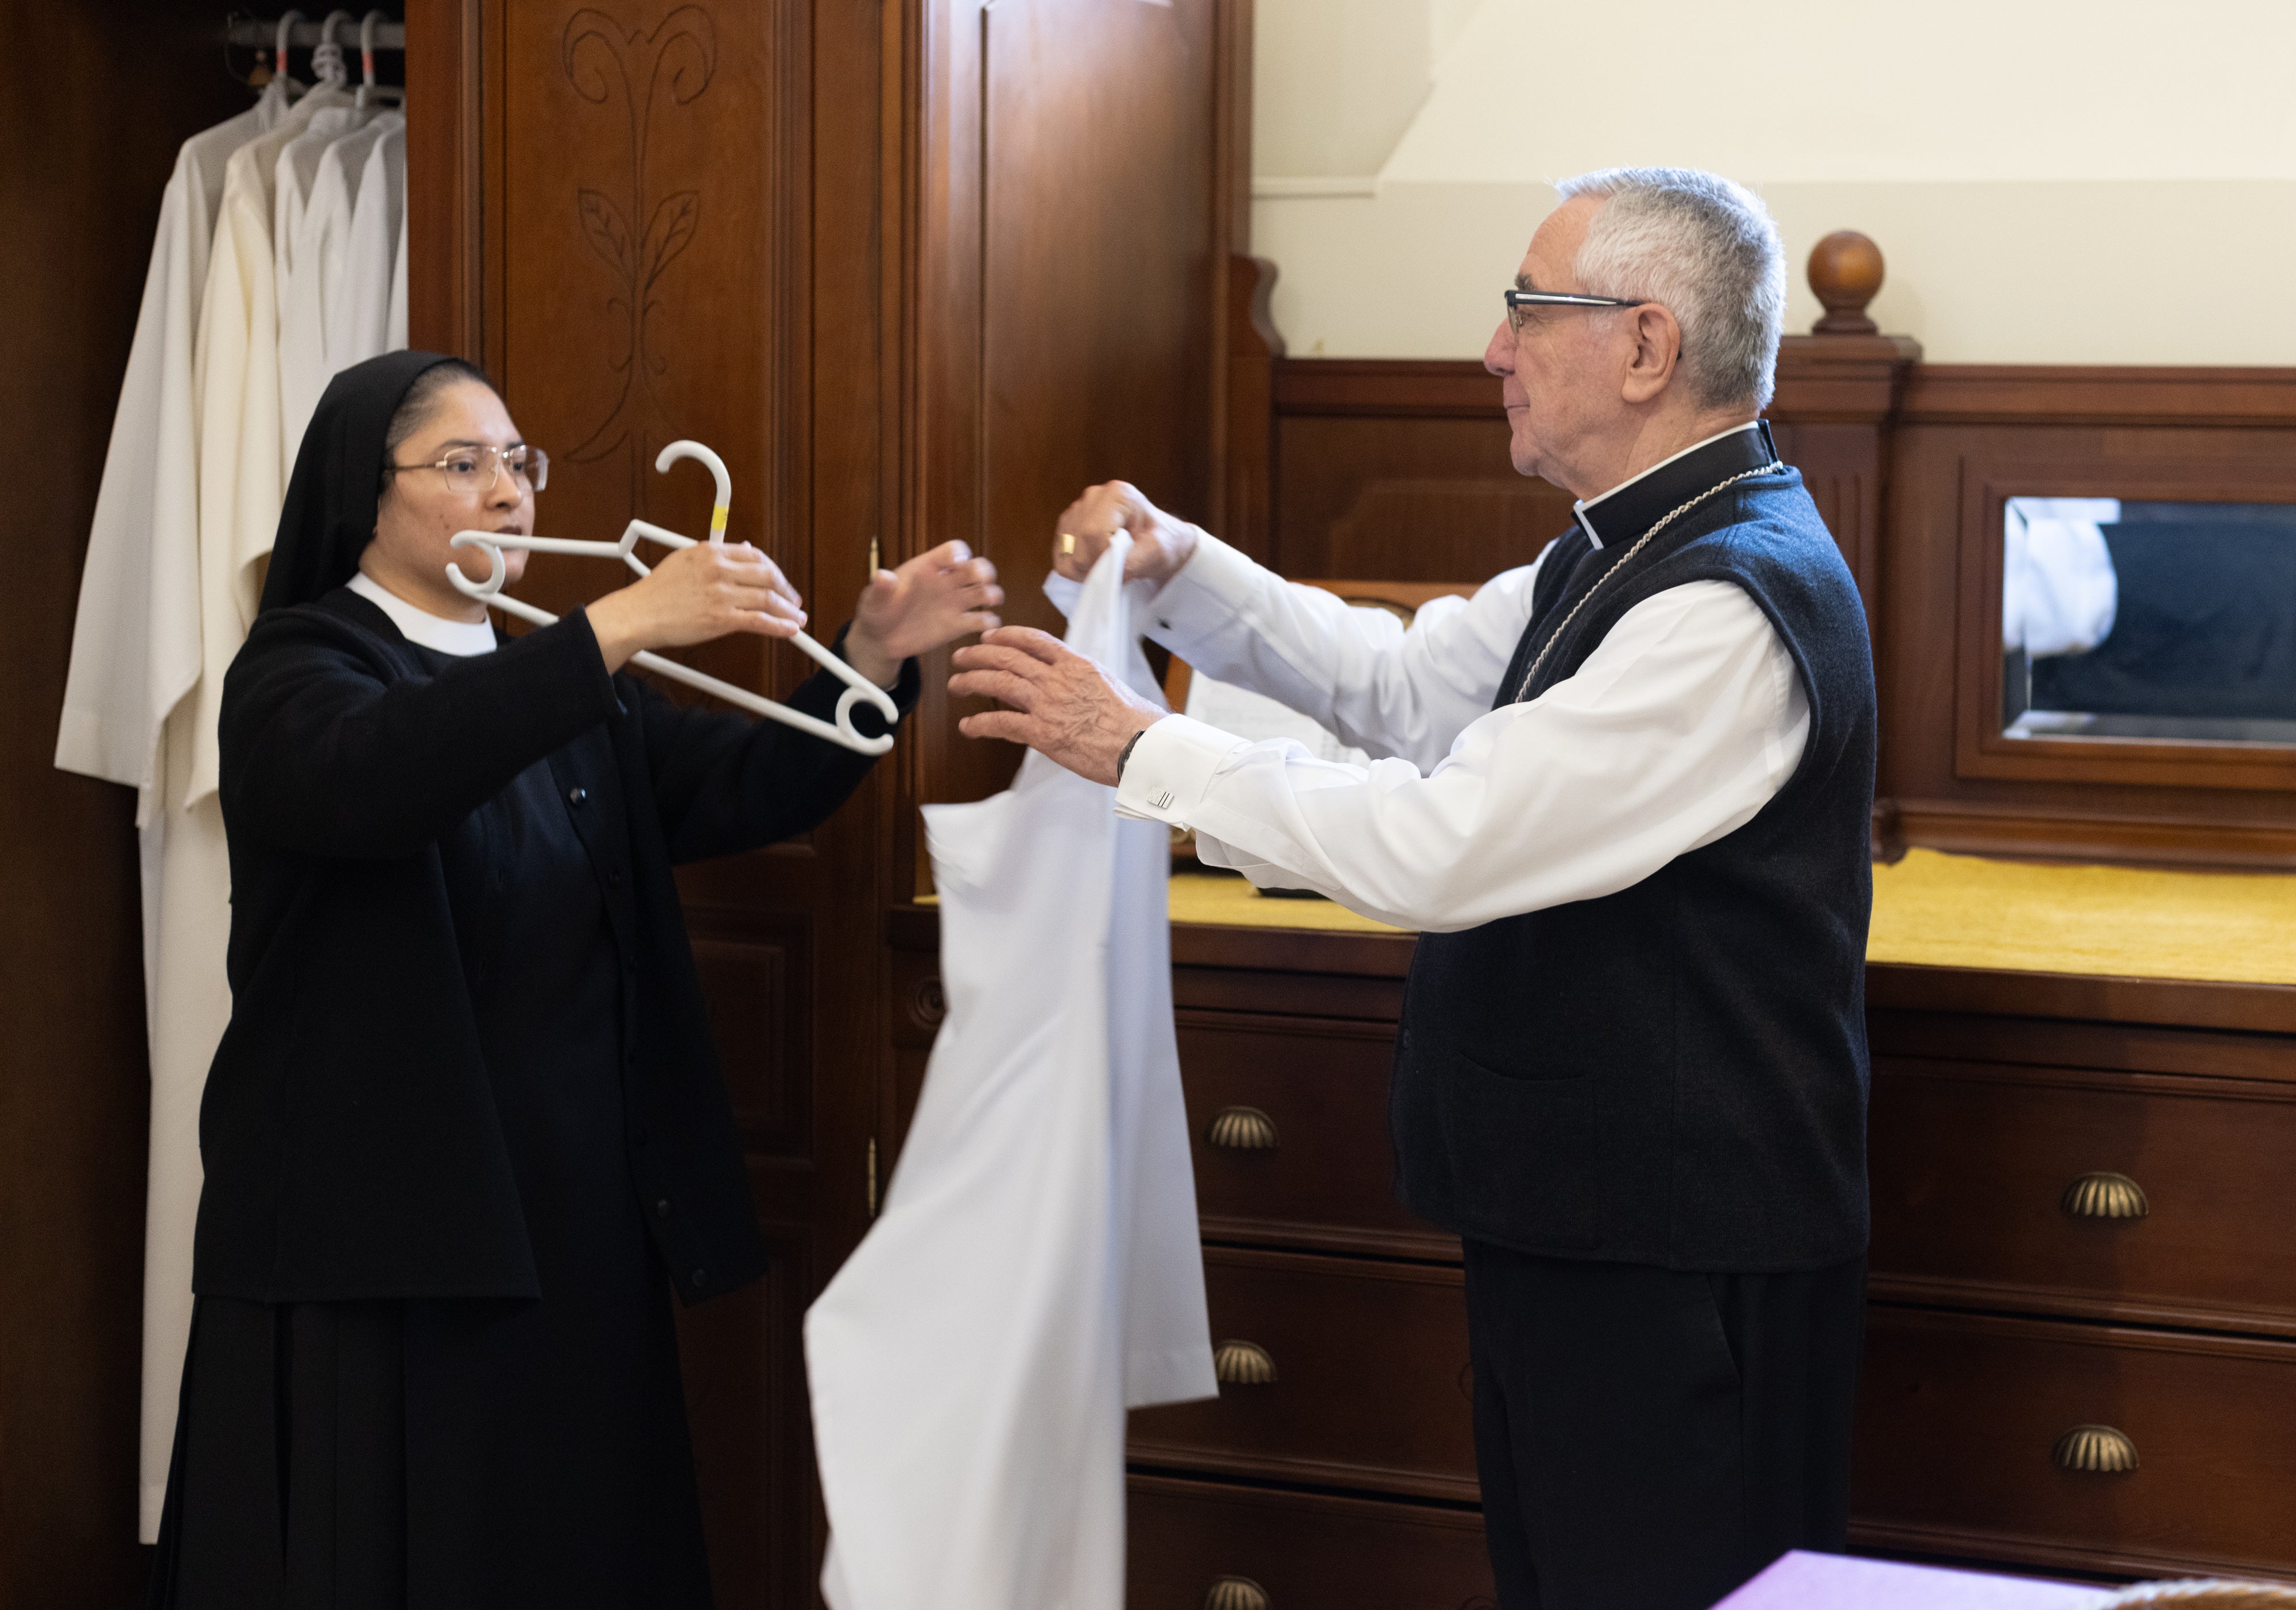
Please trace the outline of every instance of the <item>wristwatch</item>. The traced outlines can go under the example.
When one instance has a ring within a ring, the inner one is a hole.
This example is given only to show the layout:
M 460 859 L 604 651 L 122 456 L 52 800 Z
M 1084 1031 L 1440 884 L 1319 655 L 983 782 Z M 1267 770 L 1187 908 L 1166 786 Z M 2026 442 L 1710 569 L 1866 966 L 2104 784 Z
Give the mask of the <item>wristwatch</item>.
M 1147 729 L 1144 728 L 1131 738 L 1120 752 L 1117 764 L 1117 783 L 1120 786 L 1124 769 L 1134 750 Z

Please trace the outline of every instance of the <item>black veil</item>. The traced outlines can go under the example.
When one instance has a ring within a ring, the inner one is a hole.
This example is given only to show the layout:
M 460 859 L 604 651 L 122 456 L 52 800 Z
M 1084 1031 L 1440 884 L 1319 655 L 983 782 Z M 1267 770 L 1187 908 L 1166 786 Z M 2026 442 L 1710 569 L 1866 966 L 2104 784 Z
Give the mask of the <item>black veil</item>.
M 350 580 L 376 525 L 386 435 L 391 420 L 413 383 L 424 371 L 452 360 L 447 355 L 405 349 L 382 355 L 343 370 L 330 381 L 303 438 L 287 488 L 259 607 L 266 611 L 311 602 Z

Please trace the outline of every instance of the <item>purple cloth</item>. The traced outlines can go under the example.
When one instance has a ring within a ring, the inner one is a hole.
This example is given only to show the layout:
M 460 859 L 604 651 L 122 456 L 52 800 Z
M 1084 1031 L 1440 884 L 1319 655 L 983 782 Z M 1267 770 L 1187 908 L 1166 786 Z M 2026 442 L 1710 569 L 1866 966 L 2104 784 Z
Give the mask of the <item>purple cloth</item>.
M 1942 1570 L 1875 1560 L 1796 1551 L 1786 1554 L 1716 1606 L 1715 1610 L 2083 1610 L 2112 1597 L 2106 1590 L 2030 1579 Z

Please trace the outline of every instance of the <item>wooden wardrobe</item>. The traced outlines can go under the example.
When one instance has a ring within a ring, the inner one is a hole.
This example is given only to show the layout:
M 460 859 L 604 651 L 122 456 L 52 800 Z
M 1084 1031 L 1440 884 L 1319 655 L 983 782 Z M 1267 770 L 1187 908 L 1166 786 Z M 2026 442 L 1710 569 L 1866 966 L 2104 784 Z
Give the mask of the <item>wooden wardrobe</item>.
M 708 522 L 707 477 L 651 469 L 663 443 L 691 436 L 723 453 L 734 479 L 729 537 L 764 546 L 798 585 L 824 634 L 843 619 L 870 569 L 959 538 L 1004 569 L 1010 620 L 1056 622 L 1038 588 L 1057 513 L 1088 482 L 1126 475 L 1170 506 L 1210 518 L 1226 447 L 1227 269 L 1244 201 L 1249 0 L 772 0 L 681 4 L 673 0 L 409 0 L 412 342 L 479 358 L 499 383 L 524 434 L 554 453 L 542 534 L 611 539 L 633 514 L 692 532 Z M 893 755 L 831 823 L 800 842 L 685 871 L 686 911 L 775 1262 L 763 1283 L 682 1317 L 687 1385 L 718 1598 L 726 1608 L 812 1606 L 822 1544 L 799 1328 L 805 1308 L 867 1228 L 915 1091 L 898 1079 L 884 1006 L 892 970 L 885 914 L 920 892 L 916 803 L 983 796 L 1004 785 L 1019 752 L 956 737 L 943 662 L 928 665 L 924 702 Z M 701 651 L 698 663 L 770 694 L 811 669 L 795 653 L 729 642 Z M 537 563 L 528 594 L 558 609 L 617 583 L 600 565 Z

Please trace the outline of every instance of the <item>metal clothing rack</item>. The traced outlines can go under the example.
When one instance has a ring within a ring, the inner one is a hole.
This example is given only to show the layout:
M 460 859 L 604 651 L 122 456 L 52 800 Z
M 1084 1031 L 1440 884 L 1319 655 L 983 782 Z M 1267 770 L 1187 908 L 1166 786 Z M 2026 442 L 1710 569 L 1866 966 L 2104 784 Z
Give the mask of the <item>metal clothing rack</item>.
M 236 15 L 227 22 L 225 32 L 226 45 L 269 49 L 275 46 L 281 31 L 277 21 Z M 287 24 L 286 37 L 291 49 L 314 49 L 324 41 L 323 20 L 302 17 Z M 402 21 L 379 21 L 372 30 L 374 49 L 403 53 L 406 47 L 406 27 Z M 358 41 L 360 28 L 357 14 L 347 24 L 338 24 L 337 39 L 348 46 Z

